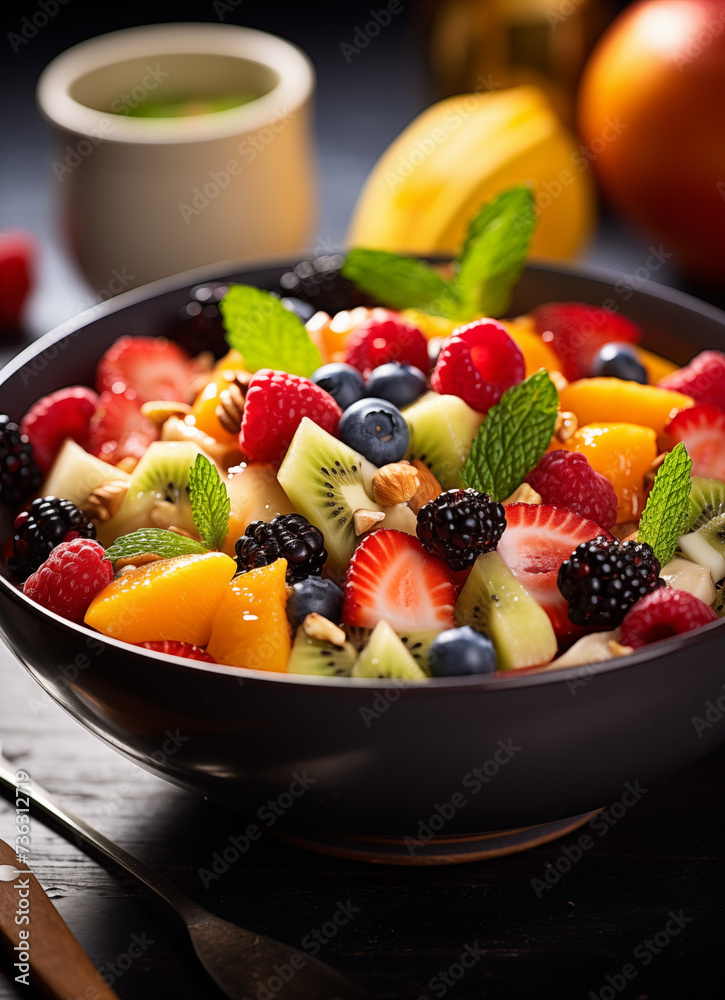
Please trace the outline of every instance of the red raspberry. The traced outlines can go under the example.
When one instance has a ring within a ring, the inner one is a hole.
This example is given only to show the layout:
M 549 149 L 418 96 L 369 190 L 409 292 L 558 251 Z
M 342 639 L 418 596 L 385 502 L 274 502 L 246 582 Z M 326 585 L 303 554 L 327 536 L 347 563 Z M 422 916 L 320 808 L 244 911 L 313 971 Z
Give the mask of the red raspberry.
M 540 494 L 544 503 L 568 509 L 594 522 L 604 528 L 609 529 L 615 524 L 617 513 L 617 497 L 611 482 L 593 469 L 583 454 L 561 450 L 557 450 L 544 455 L 526 480 L 535 491 Z
M 659 640 L 669 638 L 718 620 L 717 613 L 698 598 L 686 591 L 662 587 L 638 600 L 623 619 L 621 627 L 621 643 L 637 648 Z
M 676 371 L 660 380 L 658 384 L 660 387 L 680 392 L 690 396 L 700 403 L 714 406 L 725 411 L 725 353 L 715 350 L 708 350 L 696 355 L 687 366 Z
M 261 369 L 254 375 L 247 389 L 239 438 L 239 447 L 247 458 L 258 461 L 281 461 L 303 417 L 307 417 L 331 434 L 336 434 L 342 411 L 331 395 L 308 379 L 281 371 Z
M 200 647 L 186 642 L 167 640 L 161 641 L 148 641 L 141 643 L 135 645 L 167 655 L 172 655 L 199 660 L 204 662 L 215 663 L 213 657 Z
M 553 349 L 562 363 L 563 373 L 568 380 L 573 381 L 589 375 L 592 360 L 597 352 L 606 344 L 612 342 L 638 343 L 641 337 L 640 329 L 634 322 L 622 315 L 603 308 L 576 302 L 554 302 L 541 305 L 532 310 L 535 329 Z
M 95 540 L 79 537 L 63 542 L 54 548 L 47 560 L 24 583 L 24 593 L 37 603 L 71 621 L 82 623 L 86 611 L 94 596 L 110 583 L 113 577 L 113 567 L 110 561 L 104 558 L 105 552 L 102 545 Z
M 507 389 L 523 380 L 525 373 L 525 361 L 520 349 L 501 324 L 492 319 L 482 319 L 456 329 L 444 343 L 431 378 L 431 387 L 438 393 L 458 396 L 479 413 L 486 413 L 501 397 Z
M 61 445 L 66 438 L 71 437 L 82 447 L 87 449 L 89 438 L 89 423 L 98 405 L 99 397 L 92 389 L 84 386 L 77 386 L 59 390 L 38 400 L 27 412 L 20 423 L 20 432 L 28 437 L 33 447 L 36 460 L 43 473 L 48 473 Z
M 383 308 L 374 308 L 366 319 L 352 331 L 346 343 L 343 361 L 353 366 L 367 376 L 376 367 L 391 361 L 408 363 L 419 369 L 427 376 L 430 369 L 427 341 L 419 329 L 402 318 L 399 314 Z

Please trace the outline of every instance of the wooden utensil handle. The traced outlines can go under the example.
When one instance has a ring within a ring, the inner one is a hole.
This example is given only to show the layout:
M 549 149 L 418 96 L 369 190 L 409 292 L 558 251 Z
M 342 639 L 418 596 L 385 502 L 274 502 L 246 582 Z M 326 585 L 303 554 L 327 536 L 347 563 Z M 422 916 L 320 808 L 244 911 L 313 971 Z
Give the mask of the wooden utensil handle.
M 18 861 L 14 849 L 0 839 L 0 942 L 10 956 L 10 977 L 20 985 L 29 985 L 41 995 L 59 1000 L 119 1000 L 118 995 L 108 986 L 61 917 L 35 876 L 24 863 Z

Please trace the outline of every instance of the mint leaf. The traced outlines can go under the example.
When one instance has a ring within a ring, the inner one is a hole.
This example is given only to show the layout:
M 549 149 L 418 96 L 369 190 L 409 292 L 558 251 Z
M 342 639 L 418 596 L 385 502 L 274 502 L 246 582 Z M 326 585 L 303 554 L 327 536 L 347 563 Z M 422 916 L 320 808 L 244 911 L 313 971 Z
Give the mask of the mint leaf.
M 225 484 L 222 480 L 216 467 L 200 452 L 190 470 L 188 487 L 194 523 L 204 545 L 209 549 L 220 549 L 229 529 L 229 518 L 231 510 L 230 501 Z
M 675 553 L 678 537 L 685 531 L 691 486 L 691 473 L 692 461 L 681 441 L 666 456 L 657 473 L 640 520 L 636 541 L 650 544 L 662 568 L 666 565 Z
M 392 309 L 416 308 L 431 314 L 455 319 L 462 318 L 458 297 L 451 283 L 432 267 L 423 261 L 386 251 L 363 248 L 353 248 L 348 253 L 341 273 L 346 278 L 354 282 L 357 287 Z
M 461 472 L 464 485 L 488 494 L 496 501 L 504 500 L 522 483 L 544 453 L 551 440 L 557 415 L 558 394 L 547 372 L 543 369 L 506 391 L 499 402 L 489 410 L 472 444 L 470 452 Z
M 104 558 L 114 562 L 120 559 L 131 558 L 141 555 L 151 553 L 163 558 L 169 558 L 180 555 L 206 552 L 206 547 L 194 540 L 171 531 L 163 529 L 148 528 L 139 530 L 120 537 L 107 549 Z
M 232 285 L 220 304 L 220 308 L 229 346 L 242 354 L 247 371 L 255 372 L 262 368 L 282 370 L 300 376 L 308 377 L 322 362 L 318 348 L 313 344 L 305 327 L 298 317 L 283 306 L 280 300 L 266 291 L 248 285 Z
M 536 217 L 533 193 L 528 186 L 518 186 L 507 190 L 482 207 L 469 223 L 467 236 L 460 256 L 454 289 L 464 308 L 471 316 L 502 316 L 510 304 L 512 291 L 522 271 L 536 224 Z

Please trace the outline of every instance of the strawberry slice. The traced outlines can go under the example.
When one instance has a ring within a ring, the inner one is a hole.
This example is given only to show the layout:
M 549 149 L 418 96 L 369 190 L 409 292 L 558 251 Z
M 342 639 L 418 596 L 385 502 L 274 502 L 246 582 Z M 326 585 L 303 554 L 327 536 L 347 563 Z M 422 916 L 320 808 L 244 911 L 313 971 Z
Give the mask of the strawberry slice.
M 683 393 L 692 397 L 699 403 L 713 405 L 725 411 L 725 353 L 717 350 L 708 350 L 700 353 L 691 360 L 688 365 L 666 376 L 658 382 L 658 386 Z
M 350 625 L 372 628 L 381 620 L 385 620 L 395 630 L 438 627 L 442 630 L 454 626 L 455 588 L 451 572 L 443 561 L 428 555 L 417 538 L 394 529 L 380 529 L 367 536 L 356 549 L 349 564 L 346 578 L 343 620 Z
M 612 342 L 638 343 L 641 338 L 640 328 L 627 317 L 603 308 L 575 302 L 553 302 L 540 305 L 531 311 L 535 329 L 554 350 L 562 363 L 563 373 L 570 382 L 590 375 L 590 366 L 595 354 L 606 344 Z
M 199 660 L 204 662 L 213 663 L 217 662 L 202 648 L 184 641 L 164 640 L 162 641 L 150 641 L 134 644 L 143 648 L 159 652 L 168 655 L 172 655 Z
M 158 438 L 158 431 L 153 422 L 141 414 L 141 401 L 133 390 L 127 389 L 121 392 L 105 391 L 101 393 L 97 409 L 90 421 L 88 451 L 110 464 L 116 464 L 126 457 L 141 458 L 150 443 Z
M 125 389 L 133 390 L 141 403 L 152 400 L 190 401 L 193 394 L 195 378 L 204 368 L 203 363 L 191 358 L 189 354 L 177 344 L 160 337 L 140 337 L 124 336 L 115 341 L 100 359 L 96 371 L 96 384 L 99 392 L 110 391 L 119 392 Z
M 678 411 L 665 427 L 665 432 L 674 443 L 683 442 L 693 462 L 692 475 L 708 478 L 725 479 L 725 412 L 712 405 L 699 404 L 690 408 Z
M 32 444 L 36 460 L 44 474 L 49 471 L 64 440 L 70 437 L 82 447 L 87 449 L 89 437 L 89 423 L 98 405 L 99 397 L 92 389 L 84 386 L 75 386 L 59 390 L 40 399 L 30 408 L 20 422 L 20 433 L 26 435 Z
M 567 612 L 568 604 L 556 585 L 559 568 L 579 544 L 599 536 L 613 537 L 598 524 L 565 508 L 545 504 L 537 505 L 514 503 L 505 505 L 507 526 L 499 542 L 498 551 L 515 576 L 549 615 L 556 634 L 560 637 L 581 635 L 584 631 L 569 620 Z

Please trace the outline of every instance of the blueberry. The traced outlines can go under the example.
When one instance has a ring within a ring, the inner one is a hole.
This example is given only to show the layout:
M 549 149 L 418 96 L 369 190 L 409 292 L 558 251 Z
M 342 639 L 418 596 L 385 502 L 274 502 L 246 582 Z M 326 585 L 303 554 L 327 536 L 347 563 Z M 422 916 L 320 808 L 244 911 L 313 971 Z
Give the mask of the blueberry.
M 343 410 L 347 409 L 352 403 L 356 402 L 365 395 L 365 383 L 362 375 L 357 369 L 350 365 L 342 363 L 328 363 L 319 368 L 311 375 L 311 381 L 319 386 L 329 393 Z
M 341 589 L 330 580 L 314 576 L 310 576 L 300 582 L 294 584 L 289 595 L 286 608 L 289 621 L 294 628 L 301 625 L 307 615 L 313 613 L 317 613 L 335 623 L 339 622 L 342 613 L 343 593 Z
M 281 300 L 286 309 L 295 314 L 303 323 L 307 323 L 317 311 L 315 307 L 308 303 L 298 298 L 289 296 L 285 296 Z
M 389 362 L 374 369 L 367 380 L 366 391 L 369 396 L 387 400 L 399 408 L 408 406 L 427 390 L 427 381 L 422 372 L 416 367 L 406 363 L 394 362 Z
M 612 377 L 647 384 L 647 373 L 638 356 L 634 347 L 628 343 L 610 342 L 602 347 L 592 359 L 590 373 L 592 377 L 601 376 Z
M 409 428 L 401 413 L 392 403 L 384 399 L 370 398 L 353 403 L 343 414 L 339 423 L 339 434 L 343 442 L 357 451 L 374 464 L 379 466 L 398 461 L 405 456 L 409 442 Z
M 491 673 L 496 670 L 496 655 L 492 641 L 486 636 L 469 626 L 445 630 L 437 636 L 430 645 L 428 656 L 430 670 L 434 677 Z

